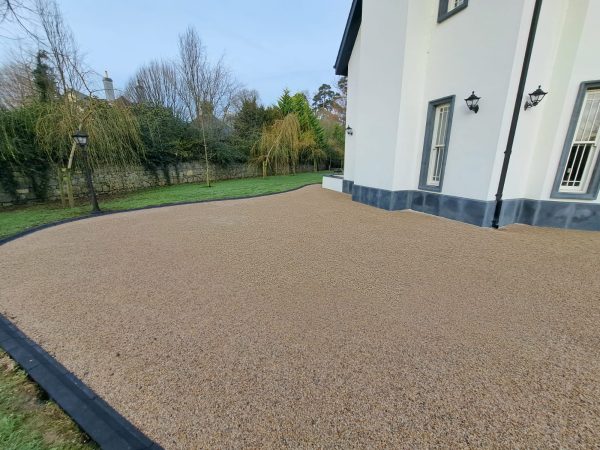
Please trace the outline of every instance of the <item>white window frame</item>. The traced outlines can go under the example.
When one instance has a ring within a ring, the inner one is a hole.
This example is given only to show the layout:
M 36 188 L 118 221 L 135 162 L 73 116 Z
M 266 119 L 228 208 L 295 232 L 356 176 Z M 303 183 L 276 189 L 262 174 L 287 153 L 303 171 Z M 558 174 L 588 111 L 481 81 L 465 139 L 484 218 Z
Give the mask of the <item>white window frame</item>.
M 446 162 L 448 154 L 455 96 L 450 96 L 431 101 L 428 106 L 427 116 L 421 165 L 421 171 L 419 181 L 419 189 L 437 192 L 441 192 L 443 184 Z
M 600 136 L 599 130 L 600 120 L 600 88 L 596 89 L 588 89 L 586 91 L 575 134 L 563 173 L 559 190 L 561 192 L 568 192 L 583 193 L 587 191 L 591 179 L 592 169 L 595 165 L 598 155 L 598 140 Z M 585 158 L 585 164 L 581 165 Z
M 600 184 L 600 147 L 600 81 L 581 83 L 562 153 L 551 195 L 552 198 L 592 199 L 597 197 Z M 584 152 L 588 152 L 584 165 L 582 165 Z
M 446 147 L 446 136 L 448 132 L 448 127 L 450 107 L 450 102 L 435 106 L 435 113 L 434 126 L 430 151 L 430 157 L 428 167 L 427 185 L 434 186 L 439 186 L 443 170 L 443 163 Z

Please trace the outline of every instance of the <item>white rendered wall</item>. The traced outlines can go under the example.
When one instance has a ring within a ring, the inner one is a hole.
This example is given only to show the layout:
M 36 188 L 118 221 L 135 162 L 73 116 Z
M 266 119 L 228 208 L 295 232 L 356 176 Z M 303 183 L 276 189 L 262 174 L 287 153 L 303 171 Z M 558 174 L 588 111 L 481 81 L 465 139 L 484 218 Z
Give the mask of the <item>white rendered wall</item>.
M 513 111 L 535 0 L 507 0 L 501 1 L 471 0 L 467 8 L 437 24 L 438 0 L 364 0 L 362 24 L 349 65 L 348 96 L 348 123 L 354 130 L 354 136 L 346 137 L 345 178 L 359 185 L 392 190 L 413 190 L 418 188 L 428 103 L 438 98 L 455 95 L 455 106 L 442 190 L 442 194 L 492 201 L 497 187 Z M 550 93 L 538 107 L 521 113 L 503 198 L 549 199 L 580 82 L 600 79 L 600 58 L 598 52 L 600 37 L 600 0 L 544 0 L 526 88 L 529 93 L 540 85 Z M 463 101 L 473 90 L 482 98 L 478 115 L 469 111 Z
M 581 0 L 570 2 L 559 0 L 545 0 L 528 78 L 528 89 L 533 89 L 541 84 L 549 93 L 540 105 L 525 112 L 521 115 L 505 189 L 505 198 L 525 198 L 561 201 L 550 197 L 577 95 L 581 82 L 600 80 L 600 61 L 598 50 L 600 39 L 600 0 Z M 599 198 L 593 201 L 583 200 L 587 203 L 600 203 Z
M 324 176 L 322 180 L 322 187 L 326 189 L 333 190 L 338 192 L 342 192 L 343 188 L 343 179 L 341 178 L 329 176 Z
M 355 184 L 389 190 L 393 188 L 394 168 L 396 156 L 396 141 L 402 82 L 402 74 L 404 62 L 405 40 L 408 0 L 367 0 L 363 2 L 360 46 L 358 46 L 360 54 L 360 72 L 357 89 L 360 92 L 355 112 L 354 136 L 350 138 L 355 140 L 355 155 L 354 180 Z
M 358 115 L 360 100 L 360 93 L 359 84 L 361 68 L 360 66 L 361 28 L 358 33 L 354 48 L 348 66 L 347 107 L 346 116 L 346 125 L 351 127 L 355 131 L 352 136 L 346 134 L 344 160 L 344 179 L 354 181 L 355 172 L 356 146 L 357 141 L 356 136 L 358 121 Z
M 443 194 L 483 200 L 489 200 L 489 188 L 497 153 L 501 151 L 504 132 L 509 122 L 514 103 L 512 91 L 517 89 L 510 84 L 516 75 L 517 83 L 521 64 L 515 63 L 515 54 L 519 52 L 520 37 L 524 28 L 528 30 L 528 24 L 523 23 L 523 9 L 529 5 L 530 0 L 486 1 L 471 1 L 466 9 L 438 24 L 436 20 L 438 0 L 428 1 L 432 8 L 432 14 L 427 23 L 434 28 L 428 53 L 424 98 L 420 115 L 425 118 L 428 101 L 455 94 L 455 105 L 442 190 Z M 479 114 L 475 114 L 467 109 L 464 100 L 473 90 L 481 97 Z M 425 122 L 416 131 L 420 139 L 415 149 L 419 154 L 418 163 L 413 170 L 418 173 L 423 149 Z
M 401 87 L 402 92 L 398 118 L 396 141 L 396 157 L 394 169 L 394 178 L 392 190 L 412 190 L 418 187 L 419 169 L 423 139 L 418 130 L 424 129 L 426 120 L 427 104 L 425 97 L 426 74 L 433 27 L 432 23 L 436 23 L 434 16 L 433 3 L 425 1 L 409 1 L 407 11 L 405 50 Z

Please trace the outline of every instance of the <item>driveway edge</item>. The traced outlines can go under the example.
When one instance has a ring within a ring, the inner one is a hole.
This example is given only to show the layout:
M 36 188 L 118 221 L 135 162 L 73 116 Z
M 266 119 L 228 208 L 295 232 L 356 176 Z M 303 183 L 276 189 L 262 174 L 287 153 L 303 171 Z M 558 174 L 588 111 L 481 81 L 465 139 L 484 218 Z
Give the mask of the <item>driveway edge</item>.
M 229 197 L 218 199 L 209 199 L 193 201 L 168 203 L 157 205 L 152 205 L 144 207 L 119 210 L 111 210 L 97 214 L 87 214 L 71 218 L 48 223 L 32 227 L 12 235 L 0 239 L 0 246 L 28 235 L 49 228 L 64 224 L 92 218 L 116 214 L 168 207 L 206 203 L 224 201 L 239 200 L 263 197 L 292 192 L 308 186 L 321 184 L 319 181 L 313 183 L 309 183 L 287 190 L 247 196 Z
M 162 449 L 159 445 L 148 438 L 132 424 L 122 416 L 42 348 L 18 329 L 12 322 L 0 314 L 0 345 L 19 365 L 82 429 L 94 441 L 103 449 L 126 449 L 137 450 Z

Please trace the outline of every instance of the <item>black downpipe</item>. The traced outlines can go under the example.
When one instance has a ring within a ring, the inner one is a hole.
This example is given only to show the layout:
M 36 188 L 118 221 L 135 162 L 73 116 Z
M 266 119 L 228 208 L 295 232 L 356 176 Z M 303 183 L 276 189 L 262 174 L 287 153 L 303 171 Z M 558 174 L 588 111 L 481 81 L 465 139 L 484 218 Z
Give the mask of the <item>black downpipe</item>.
M 498 229 L 499 223 L 503 200 L 503 193 L 513 145 L 520 112 L 522 105 L 524 92 L 536 33 L 542 4 L 543 0 L 536 0 L 533 13 L 521 74 L 511 124 L 500 177 L 496 199 L 495 209 L 491 227 Z

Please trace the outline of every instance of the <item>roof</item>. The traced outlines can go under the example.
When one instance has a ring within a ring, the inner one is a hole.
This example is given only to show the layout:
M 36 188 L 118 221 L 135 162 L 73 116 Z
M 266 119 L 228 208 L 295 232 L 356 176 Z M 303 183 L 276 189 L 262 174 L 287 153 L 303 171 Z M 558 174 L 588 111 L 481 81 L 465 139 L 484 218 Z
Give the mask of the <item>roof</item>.
M 357 38 L 361 23 L 362 17 L 362 0 L 353 0 L 343 37 L 338 54 L 336 62 L 334 66 L 336 75 L 347 76 L 348 74 L 348 66 L 354 45 Z

